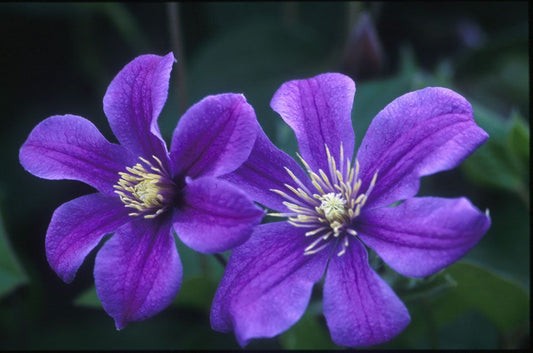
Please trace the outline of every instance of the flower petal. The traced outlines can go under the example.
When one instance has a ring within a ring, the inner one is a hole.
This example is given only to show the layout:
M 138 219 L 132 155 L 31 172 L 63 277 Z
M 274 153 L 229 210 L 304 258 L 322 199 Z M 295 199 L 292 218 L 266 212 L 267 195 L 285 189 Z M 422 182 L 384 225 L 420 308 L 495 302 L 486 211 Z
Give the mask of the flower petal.
M 39 177 L 52 180 L 63 179 L 70 179 L 77 180 L 87 183 L 106 195 L 115 195 L 113 186 L 119 179 L 118 172 L 122 171 L 124 167 L 133 162 L 132 156 L 122 147 L 108 142 L 91 122 L 81 117 L 72 115 L 53 116 L 44 120 L 35 127 L 21 148 L 19 154 L 20 163 L 29 172 Z
M 295 227 L 285 222 L 277 222 L 258 226 L 248 241 L 233 251 L 214 299 L 211 312 L 211 325 L 213 329 L 224 332 L 234 329 L 239 342 L 243 347 L 251 338 L 272 337 L 286 330 L 301 318 L 309 302 L 313 285 L 322 277 L 329 253 L 328 248 L 313 255 L 304 255 L 304 250 L 310 240 L 304 236 L 305 229 Z
M 254 227 L 261 222 L 264 212 L 249 199 L 245 193 L 232 184 L 225 181 L 209 177 L 204 177 L 194 180 L 187 179 L 187 184 L 183 191 L 183 205 L 174 216 L 174 228 L 180 239 L 187 245 L 197 251 L 205 253 L 212 253 L 230 250 L 248 240 Z
M 221 94 L 206 97 L 194 105 L 183 115 L 174 131 L 171 148 L 171 158 L 173 162 L 174 174 L 184 174 L 194 178 L 200 176 L 219 176 L 233 171 L 241 165 L 248 157 L 256 138 L 256 119 L 254 110 L 246 101 L 245 97 L 240 94 Z
M 104 110 L 112 130 L 120 143 L 135 154 L 146 158 L 156 154 L 162 161 L 167 154 L 165 143 L 162 138 L 157 123 L 157 119 L 167 99 L 170 74 L 175 59 L 172 52 L 164 56 L 150 55 L 143 55 L 136 58 L 125 66 L 112 81 L 107 90 L 103 100 Z
M 276 147 L 265 134 L 262 129 L 258 125 L 258 135 L 249 157 L 242 165 L 242 166 L 232 173 L 226 175 L 222 178 L 236 184 L 249 195 L 254 200 L 271 209 L 281 211 L 286 211 L 287 207 L 281 203 L 286 200 L 279 195 L 270 190 L 274 189 L 285 191 L 284 183 L 298 187 L 284 168 L 286 167 L 293 172 L 298 179 L 307 187 L 311 190 L 314 190 L 309 181 L 308 177 L 300 166 L 289 156 L 284 152 Z
M 376 251 L 391 268 L 406 276 L 419 277 L 431 275 L 456 261 L 466 254 L 482 237 L 490 226 L 491 222 L 489 217 L 474 207 L 467 198 L 448 199 L 433 197 L 410 198 L 398 206 L 369 210 L 361 215 L 357 224 L 357 230 L 361 239 L 370 247 Z
M 171 230 L 171 215 L 162 215 L 152 220 L 140 219 L 130 222 L 119 228 L 114 236 L 108 241 L 104 245 L 96 256 L 94 274 L 97 294 L 101 301 L 106 312 L 114 318 L 117 329 L 122 329 L 130 322 L 143 320 L 153 316 L 168 306 L 176 295 L 180 287 L 182 276 L 182 267 Z
M 408 324 L 411 318 L 405 306 L 392 290 L 369 266 L 367 252 L 363 245 L 357 240 L 350 243 L 349 250 L 342 256 L 332 256 L 328 266 L 324 288 L 323 310 L 332 339 L 337 345 L 352 347 L 370 346 L 386 342 L 402 331 Z
M 122 225 L 132 219 L 128 214 L 128 210 L 123 205 L 118 198 L 113 198 L 97 193 L 83 196 L 63 204 L 55 210 L 46 235 L 46 255 L 50 265 L 63 281 L 69 284 L 73 280 L 78 269 L 87 255 L 100 241 L 105 235 L 113 232 Z
M 377 182 L 368 200 L 367 205 L 380 206 L 387 206 L 396 201 L 414 196 L 418 190 L 420 177 L 453 168 L 458 165 L 477 148 L 487 140 L 488 136 L 473 120 L 471 105 L 460 95 L 448 89 L 435 87 L 430 87 L 406 94 L 396 99 L 381 111 L 373 120 L 363 140 L 357 156 L 360 165 L 363 184 L 362 191 L 366 189 L 375 172 L 378 171 Z
M 344 155 L 351 160 L 355 139 L 351 119 L 351 113 L 355 91 L 355 85 L 352 79 L 347 76 L 336 73 L 326 73 L 309 79 L 289 81 L 283 84 L 272 99 L 271 106 L 295 132 L 301 154 L 308 163 L 313 171 L 328 170 L 327 156 L 324 144 L 327 144 L 333 157 L 339 162 L 341 142 L 344 149 Z

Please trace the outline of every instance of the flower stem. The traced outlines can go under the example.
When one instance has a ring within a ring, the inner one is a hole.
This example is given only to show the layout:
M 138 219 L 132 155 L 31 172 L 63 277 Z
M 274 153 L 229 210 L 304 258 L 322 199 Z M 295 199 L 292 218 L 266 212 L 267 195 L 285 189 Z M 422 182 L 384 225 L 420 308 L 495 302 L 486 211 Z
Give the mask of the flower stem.
M 187 105 L 186 83 L 185 70 L 185 56 L 181 33 L 181 27 L 178 3 L 174 2 L 169 2 L 167 5 L 168 23 L 173 51 L 175 56 L 177 59 L 177 71 L 178 105 L 179 113 L 183 114 Z

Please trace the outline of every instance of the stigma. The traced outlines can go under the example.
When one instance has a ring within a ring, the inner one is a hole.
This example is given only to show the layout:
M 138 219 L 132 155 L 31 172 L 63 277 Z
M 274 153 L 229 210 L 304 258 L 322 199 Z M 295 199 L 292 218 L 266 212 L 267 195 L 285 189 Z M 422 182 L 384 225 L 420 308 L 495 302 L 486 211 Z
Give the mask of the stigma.
M 155 218 L 166 210 L 171 202 L 175 186 L 169 174 L 164 167 L 160 159 L 155 156 L 151 156 L 152 162 L 140 156 L 140 162 L 131 167 L 126 167 L 126 172 L 119 172 L 119 179 L 113 187 L 117 190 L 113 191 L 118 195 L 126 208 L 131 208 L 133 212 L 127 214 L 130 216 L 141 216 L 147 219 Z
M 374 175 L 366 191 L 361 193 L 362 181 L 359 176 L 359 164 L 356 159 L 354 167 L 349 160 L 344 158 L 344 151 L 341 143 L 340 150 L 340 160 L 338 164 L 326 144 L 325 146 L 328 164 L 328 171 L 320 169 L 316 172 L 311 169 L 306 161 L 299 154 L 298 156 L 306 169 L 314 189 L 312 191 L 301 182 L 290 169 L 285 168 L 297 186 L 284 184 L 287 192 L 276 189 L 270 189 L 285 199 L 283 203 L 290 211 L 282 213 L 268 213 L 272 216 L 287 217 L 290 224 L 296 227 L 311 228 L 304 236 L 315 238 L 304 251 L 305 255 L 315 254 L 329 246 L 332 240 L 340 244 L 337 255 L 342 257 L 350 243 L 350 239 L 357 236 L 357 232 L 353 227 L 353 220 L 359 216 L 377 180 L 377 171 Z

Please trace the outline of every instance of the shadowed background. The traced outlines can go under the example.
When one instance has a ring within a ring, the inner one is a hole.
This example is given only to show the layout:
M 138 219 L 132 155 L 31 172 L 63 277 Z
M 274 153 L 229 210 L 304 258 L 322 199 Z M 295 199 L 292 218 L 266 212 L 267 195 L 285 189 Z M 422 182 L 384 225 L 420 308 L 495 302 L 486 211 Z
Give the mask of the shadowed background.
M 0 64 L 2 68 L 0 140 L 0 349 L 238 349 L 234 335 L 215 332 L 209 326 L 209 306 L 223 269 L 212 257 L 195 253 L 178 244 L 184 268 L 184 283 L 173 305 L 155 317 L 117 332 L 112 319 L 101 308 L 94 292 L 92 272 L 96 250 L 89 255 L 72 284 L 66 286 L 47 265 L 43 240 L 54 208 L 93 189 L 75 181 L 44 181 L 25 172 L 18 162 L 18 150 L 36 123 L 51 115 L 71 113 L 90 119 L 110 141 L 115 141 L 102 111 L 102 99 L 108 84 L 119 70 L 136 56 L 148 53 L 163 55 L 173 50 L 178 62 L 173 68 L 168 101 L 159 120 L 163 136 L 168 142 L 179 117 L 191 105 L 208 94 L 230 92 L 243 93 L 254 108 L 261 124 L 273 142 L 294 157 L 297 145 L 293 133 L 269 107 L 270 98 L 283 82 L 334 71 L 351 75 L 357 87 L 352 118 L 358 144 L 372 119 L 391 99 L 413 90 L 428 86 L 443 86 L 456 90 L 473 104 L 476 122 L 489 133 L 491 139 L 458 169 L 423 178 L 419 194 L 452 197 L 467 196 L 479 209 L 490 209 L 492 227 L 479 244 L 459 263 L 427 279 L 417 280 L 399 277 L 381 263 L 377 269 L 409 307 L 412 318 L 410 326 L 394 340 L 375 348 L 529 348 L 529 74 L 527 2 L 371 3 L 345 2 L 221 3 L 52 3 L 0 4 Z M 321 290 L 318 284 L 306 314 L 293 328 L 276 338 L 252 341 L 249 349 L 304 348 L 333 348 L 321 311 Z

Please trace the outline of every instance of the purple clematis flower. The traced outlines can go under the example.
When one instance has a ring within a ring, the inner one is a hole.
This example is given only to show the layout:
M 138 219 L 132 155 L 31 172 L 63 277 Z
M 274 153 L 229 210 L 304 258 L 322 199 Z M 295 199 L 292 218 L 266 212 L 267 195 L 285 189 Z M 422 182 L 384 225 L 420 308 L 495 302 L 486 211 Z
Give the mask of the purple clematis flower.
M 97 293 L 106 312 L 114 318 L 117 329 L 123 329 L 129 322 L 143 320 L 156 314 L 169 305 L 179 290 L 182 276 L 182 267 L 172 233 L 173 228 L 185 244 L 197 251 L 205 253 L 222 252 L 241 244 L 248 239 L 254 226 L 260 223 L 263 213 L 242 190 L 218 177 L 235 170 L 246 160 L 256 139 L 256 121 L 253 109 L 241 94 L 225 94 L 209 96 L 192 106 L 181 118 L 174 132 L 169 153 L 158 128 L 157 119 L 167 98 L 170 74 L 175 58 L 170 52 L 165 56 L 147 55 L 139 56 L 123 68 L 110 84 L 103 100 L 105 114 L 120 145 L 108 142 L 91 122 L 81 117 L 72 115 L 52 116 L 36 126 L 20 150 L 20 162 L 27 171 L 39 177 L 49 179 L 72 179 L 85 182 L 99 191 L 67 202 L 55 210 L 46 235 L 46 253 L 49 264 L 66 283 L 71 282 L 84 259 L 106 234 L 115 233 L 103 246 L 96 256 L 94 272 Z
M 408 325 L 410 317 L 406 308 L 390 287 L 370 268 L 365 244 L 375 251 L 390 267 L 405 276 L 420 277 L 431 275 L 456 261 L 478 242 L 491 225 L 489 217 L 477 209 L 465 198 L 416 197 L 420 177 L 456 167 L 489 137 L 473 120 L 471 106 L 463 97 L 448 89 L 430 87 L 401 96 L 388 105 L 373 120 L 353 162 L 354 134 L 351 122 L 351 112 L 355 89 L 355 83 L 345 75 L 330 73 L 308 79 L 286 82 L 274 95 L 270 105 L 295 132 L 306 173 L 294 160 L 273 145 L 261 131 L 248 160 L 237 170 L 226 178 L 241 185 L 256 201 L 278 212 L 271 214 L 288 220 L 258 226 L 248 241 L 233 251 L 212 305 L 211 324 L 215 330 L 226 332 L 234 330 L 239 343 L 244 346 L 253 338 L 274 336 L 286 330 L 302 316 L 309 302 L 313 285 L 325 274 L 323 310 L 332 339 L 338 345 L 354 347 L 379 344 L 391 339 Z

